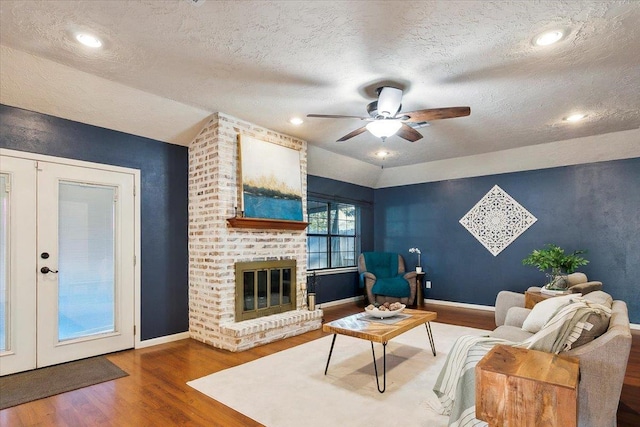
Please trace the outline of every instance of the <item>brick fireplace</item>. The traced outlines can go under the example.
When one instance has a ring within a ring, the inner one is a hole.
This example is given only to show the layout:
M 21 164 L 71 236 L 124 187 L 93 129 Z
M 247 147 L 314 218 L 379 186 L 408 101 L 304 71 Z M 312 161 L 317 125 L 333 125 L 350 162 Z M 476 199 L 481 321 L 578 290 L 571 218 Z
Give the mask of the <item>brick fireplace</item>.
M 305 231 L 233 228 L 226 220 L 236 215 L 241 188 L 238 170 L 239 153 L 237 139 L 239 133 L 300 151 L 303 192 L 303 211 L 306 211 L 306 142 L 252 124 L 222 113 L 215 113 L 189 147 L 189 299 L 190 311 L 189 328 L 191 337 L 207 344 L 232 351 L 240 351 L 319 328 L 321 327 L 322 310 L 308 311 L 304 302 L 301 285 L 306 282 L 306 235 Z M 235 314 L 236 303 L 235 264 L 248 262 L 294 260 L 296 265 L 294 284 L 296 309 L 250 320 L 236 321 Z

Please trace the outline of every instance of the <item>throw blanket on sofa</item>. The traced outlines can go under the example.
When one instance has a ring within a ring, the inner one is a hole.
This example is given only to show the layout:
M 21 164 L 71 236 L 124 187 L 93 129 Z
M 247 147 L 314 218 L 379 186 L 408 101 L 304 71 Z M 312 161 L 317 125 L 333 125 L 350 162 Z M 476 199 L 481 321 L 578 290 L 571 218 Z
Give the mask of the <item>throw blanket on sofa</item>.
M 587 318 L 593 313 L 600 314 L 604 314 L 607 318 L 611 316 L 611 308 L 604 305 L 591 302 L 580 297 L 577 297 L 565 305 L 560 307 L 552 317 L 543 327 L 540 331 L 521 343 L 517 344 L 518 347 L 523 347 L 529 349 L 538 350 L 557 354 L 563 351 L 570 350 L 572 345 L 580 336 L 586 325 Z
M 438 377 L 433 390 L 438 398 L 440 407 L 433 405 L 433 409 L 440 414 L 449 415 L 449 427 L 470 426 L 486 426 L 486 423 L 475 418 L 475 366 L 493 346 L 498 344 L 513 345 L 513 342 L 486 336 L 462 336 L 456 340 Z
M 580 335 L 585 327 L 585 322 L 588 316 L 593 313 L 611 315 L 611 309 L 605 306 L 589 302 L 577 296 L 558 310 L 540 331 L 521 343 L 516 343 L 505 340 L 490 337 L 464 336 L 459 338 L 454 344 L 440 373 L 433 390 L 442 406 L 433 409 L 442 414 L 449 415 L 449 427 L 486 426 L 486 423 L 475 418 L 475 366 L 494 345 L 501 344 L 510 345 L 559 354 L 562 350 L 568 350 Z

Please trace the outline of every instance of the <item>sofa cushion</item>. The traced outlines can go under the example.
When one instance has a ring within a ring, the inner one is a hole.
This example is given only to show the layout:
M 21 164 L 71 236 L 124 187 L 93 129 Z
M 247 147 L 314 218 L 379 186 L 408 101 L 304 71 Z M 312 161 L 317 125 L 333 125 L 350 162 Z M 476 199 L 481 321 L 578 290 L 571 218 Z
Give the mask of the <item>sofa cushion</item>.
M 583 273 L 578 272 L 574 273 L 568 274 L 566 280 L 568 287 L 571 287 L 581 283 L 584 283 L 588 281 L 587 276 Z
M 613 300 L 610 295 L 602 291 L 599 290 L 591 292 L 586 295 L 584 295 L 584 299 L 594 303 L 600 304 L 610 308 L 612 307 Z
M 598 281 L 589 281 L 591 282 L 586 282 L 575 285 L 570 287 L 569 290 L 572 293 L 579 293 L 585 295 L 591 292 L 602 289 L 602 282 Z
M 576 341 L 572 345 L 573 349 L 577 348 L 592 341 L 602 335 L 608 330 L 610 318 L 604 314 L 594 313 L 587 318 L 586 322 L 591 325 L 586 327 Z M 584 299 L 591 302 L 603 305 L 611 309 L 613 301 L 610 295 L 602 291 L 594 291 L 584 295 Z
M 533 335 L 533 334 L 523 330 L 519 327 L 502 325 L 504 326 L 500 326 L 490 333 L 490 337 L 503 339 L 518 343 L 524 341 Z
M 503 324 L 509 326 L 515 326 L 521 328 L 528 315 L 530 314 L 531 310 L 523 307 L 519 307 L 515 306 L 517 307 L 512 307 L 508 310 L 506 315 Z
M 610 318 L 602 313 L 593 313 L 587 318 L 586 322 L 592 325 L 589 330 L 589 324 L 584 328 L 581 334 L 571 347 L 573 349 L 577 348 L 594 340 L 603 334 L 608 330 Z
M 523 322 L 522 329 L 531 333 L 537 333 L 557 311 L 561 307 L 569 302 L 577 296 L 575 295 L 566 295 L 562 296 L 551 297 L 539 302 L 532 308 L 531 312 Z

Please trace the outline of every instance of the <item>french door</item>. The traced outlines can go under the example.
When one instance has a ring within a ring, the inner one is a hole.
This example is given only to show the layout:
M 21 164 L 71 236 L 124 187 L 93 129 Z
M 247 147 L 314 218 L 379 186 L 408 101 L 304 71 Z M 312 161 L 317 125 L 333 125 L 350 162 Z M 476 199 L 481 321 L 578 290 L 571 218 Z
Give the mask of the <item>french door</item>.
M 4 375 L 134 347 L 135 222 L 134 175 L 126 172 L 1 156 L 0 163 L 0 316 L 0 374 Z

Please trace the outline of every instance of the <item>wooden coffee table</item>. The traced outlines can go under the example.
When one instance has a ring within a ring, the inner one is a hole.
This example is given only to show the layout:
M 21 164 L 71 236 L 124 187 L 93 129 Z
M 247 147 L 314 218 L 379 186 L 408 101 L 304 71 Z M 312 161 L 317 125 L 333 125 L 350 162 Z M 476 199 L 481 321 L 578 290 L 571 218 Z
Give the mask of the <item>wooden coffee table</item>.
M 384 393 L 386 386 L 386 346 L 389 340 L 422 324 L 426 326 L 427 334 L 433 355 L 436 356 L 436 351 L 430 324 L 429 322 L 435 320 L 437 316 L 436 312 L 431 312 L 419 310 L 406 309 L 401 313 L 411 316 L 393 324 L 387 324 L 361 319 L 368 315 L 364 312 L 356 314 L 324 324 L 323 331 L 333 333 L 333 338 L 325 369 L 326 376 L 337 335 L 345 335 L 370 341 L 371 345 L 377 388 L 380 393 Z M 377 366 L 373 342 L 381 343 L 383 346 L 383 384 L 382 389 L 380 386 Z

